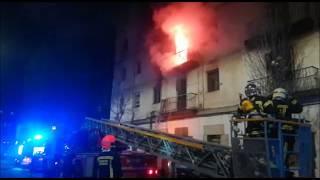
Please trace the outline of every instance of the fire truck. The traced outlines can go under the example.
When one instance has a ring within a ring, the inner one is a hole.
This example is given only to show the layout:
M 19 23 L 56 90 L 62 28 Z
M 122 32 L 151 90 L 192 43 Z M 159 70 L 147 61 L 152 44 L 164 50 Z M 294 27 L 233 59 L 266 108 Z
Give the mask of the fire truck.
M 260 177 L 312 177 L 312 150 L 311 146 L 312 142 L 311 127 L 309 123 L 304 121 L 286 121 L 269 118 L 241 119 L 234 118 L 230 120 L 231 126 L 230 132 L 231 134 L 231 146 L 226 146 L 218 144 L 201 141 L 188 137 L 179 136 L 145 128 L 129 124 L 126 124 L 103 120 L 99 120 L 87 117 L 85 126 L 90 129 L 98 129 L 108 134 L 112 134 L 116 136 L 117 140 L 121 142 L 167 160 L 171 163 L 186 167 L 191 174 L 191 172 L 199 177 L 251 177 L 255 178 Z M 260 137 L 250 137 L 245 133 L 245 129 L 249 121 L 258 121 L 264 124 L 264 134 Z M 270 135 L 267 128 L 271 122 L 277 131 Z M 294 127 L 294 131 L 288 131 L 281 127 L 285 125 L 290 125 Z

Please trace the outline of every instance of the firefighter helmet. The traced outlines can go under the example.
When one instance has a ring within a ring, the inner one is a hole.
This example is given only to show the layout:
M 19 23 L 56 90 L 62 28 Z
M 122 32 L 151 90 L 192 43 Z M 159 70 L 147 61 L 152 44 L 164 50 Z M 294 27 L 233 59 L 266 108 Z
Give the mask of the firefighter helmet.
M 248 112 L 249 112 L 254 109 L 254 107 L 251 101 L 247 99 L 243 100 L 241 103 L 241 107 L 240 107 L 243 111 L 247 113 Z
M 116 141 L 116 140 L 115 136 L 111 135 L 107 135 L 101 140 L 101 144 L 102 148 L 108 149 L 112 146 L 110 145 Z
M 288 96 L 288 92 L 284 89 L 282 88 L 277 88 L 273 91 L 272 98 L 274 100 L 286 100 Z
M 245 93 L 247 97 L 250 97 L 262 94 L 260 92 L 260 90 L 254 83 L 250 83 L 246 85 L 245 89 Z

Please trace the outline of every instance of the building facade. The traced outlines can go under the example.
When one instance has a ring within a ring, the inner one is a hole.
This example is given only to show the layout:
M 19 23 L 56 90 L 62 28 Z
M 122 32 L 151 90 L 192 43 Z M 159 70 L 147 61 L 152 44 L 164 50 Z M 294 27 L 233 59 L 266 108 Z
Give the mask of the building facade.
M 204 141 L 230 145 L 230 121 L 239 104 L 239 93 L 244 94 L 244 88 L 249 81 L 254 82 L 263 89 L 267 89 L 265 85 L 269 70 L 265 69 L 265 77 L 253 78 L 252 73 L 253 69 L 248 64 L 248 53 L 259 54 L 257 48 L 246 48 L 218 57 L 202 57 L 207 60 L 197 63 L 188 63 L 174 69 L 174 73 L 163 76 L 160 71 L 149 59 L 148 51 L 143 42 L 151 21 L 152 13 L 146 6 L 144 10 L 138 9 L 140 15 L 134 7 L 129 13 L 128 19 L 117 30 L 116 53 L 110 117 L 111 120 L 132 123 L 144 127 L 155 129 L 174 134 L 190 137 Z M 289 25 L 293 35 L 287 40 L 291 48 L 298 55 L 293 58 L 295 64 L 300 64 L 295 67 L 295 88 L 291 91 L 304 104 L 302 116 L 311 122 L 312 126 L 315 145 L 314 149 L 315 155 L 315 176 L 320 177 L 320 77 L 320 62 L 319 3 L 291 3 L 287 5 L 289 16 Z M 264 55 L 269 51 L 263 51 Z M 265 91 L 266 95 L 270 92 Z

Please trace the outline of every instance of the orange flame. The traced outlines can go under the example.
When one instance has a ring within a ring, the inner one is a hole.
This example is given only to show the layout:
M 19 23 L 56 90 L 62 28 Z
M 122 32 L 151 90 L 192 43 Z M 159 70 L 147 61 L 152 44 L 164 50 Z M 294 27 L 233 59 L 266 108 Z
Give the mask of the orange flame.
M 179 65 L 184 63 L 187 62 L 188 59 L 187 58 L 188 53 L 189 41 L 184 30 L 181 25 L 176 25 L 174 29 L 174 37 L 176 48 L 176 54 L 175 61 L 175 65 Z

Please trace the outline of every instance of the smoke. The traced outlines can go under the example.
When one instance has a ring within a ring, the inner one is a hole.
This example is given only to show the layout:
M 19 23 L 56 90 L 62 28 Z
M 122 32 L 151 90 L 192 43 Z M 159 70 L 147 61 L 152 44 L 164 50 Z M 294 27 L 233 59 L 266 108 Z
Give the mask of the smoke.
M 189 41 L 189 54 L 197 54 L 201 57 L 209 57 L 211 58 L 221 56 L 244 47 L 244 41 L 254 34 L 259 26 L 264 14 L 264 3 L 223 3 L 179 2 L 177 3 L 172 3 L 162 8 L 154 10 L 153 15 L 154 26 L 152 31 L 148 34 L 146 43 L 151 57 L 151 61 L 157 64 L 163 73 L 167 72 L 175 66 L 173 59 L 175 55 L 175 50 L 173 33 L 173 28 L 177 25 L 181 25 L 184 29 Z M 196 59 L 199 60 L 207 60 L 205 59 Z

